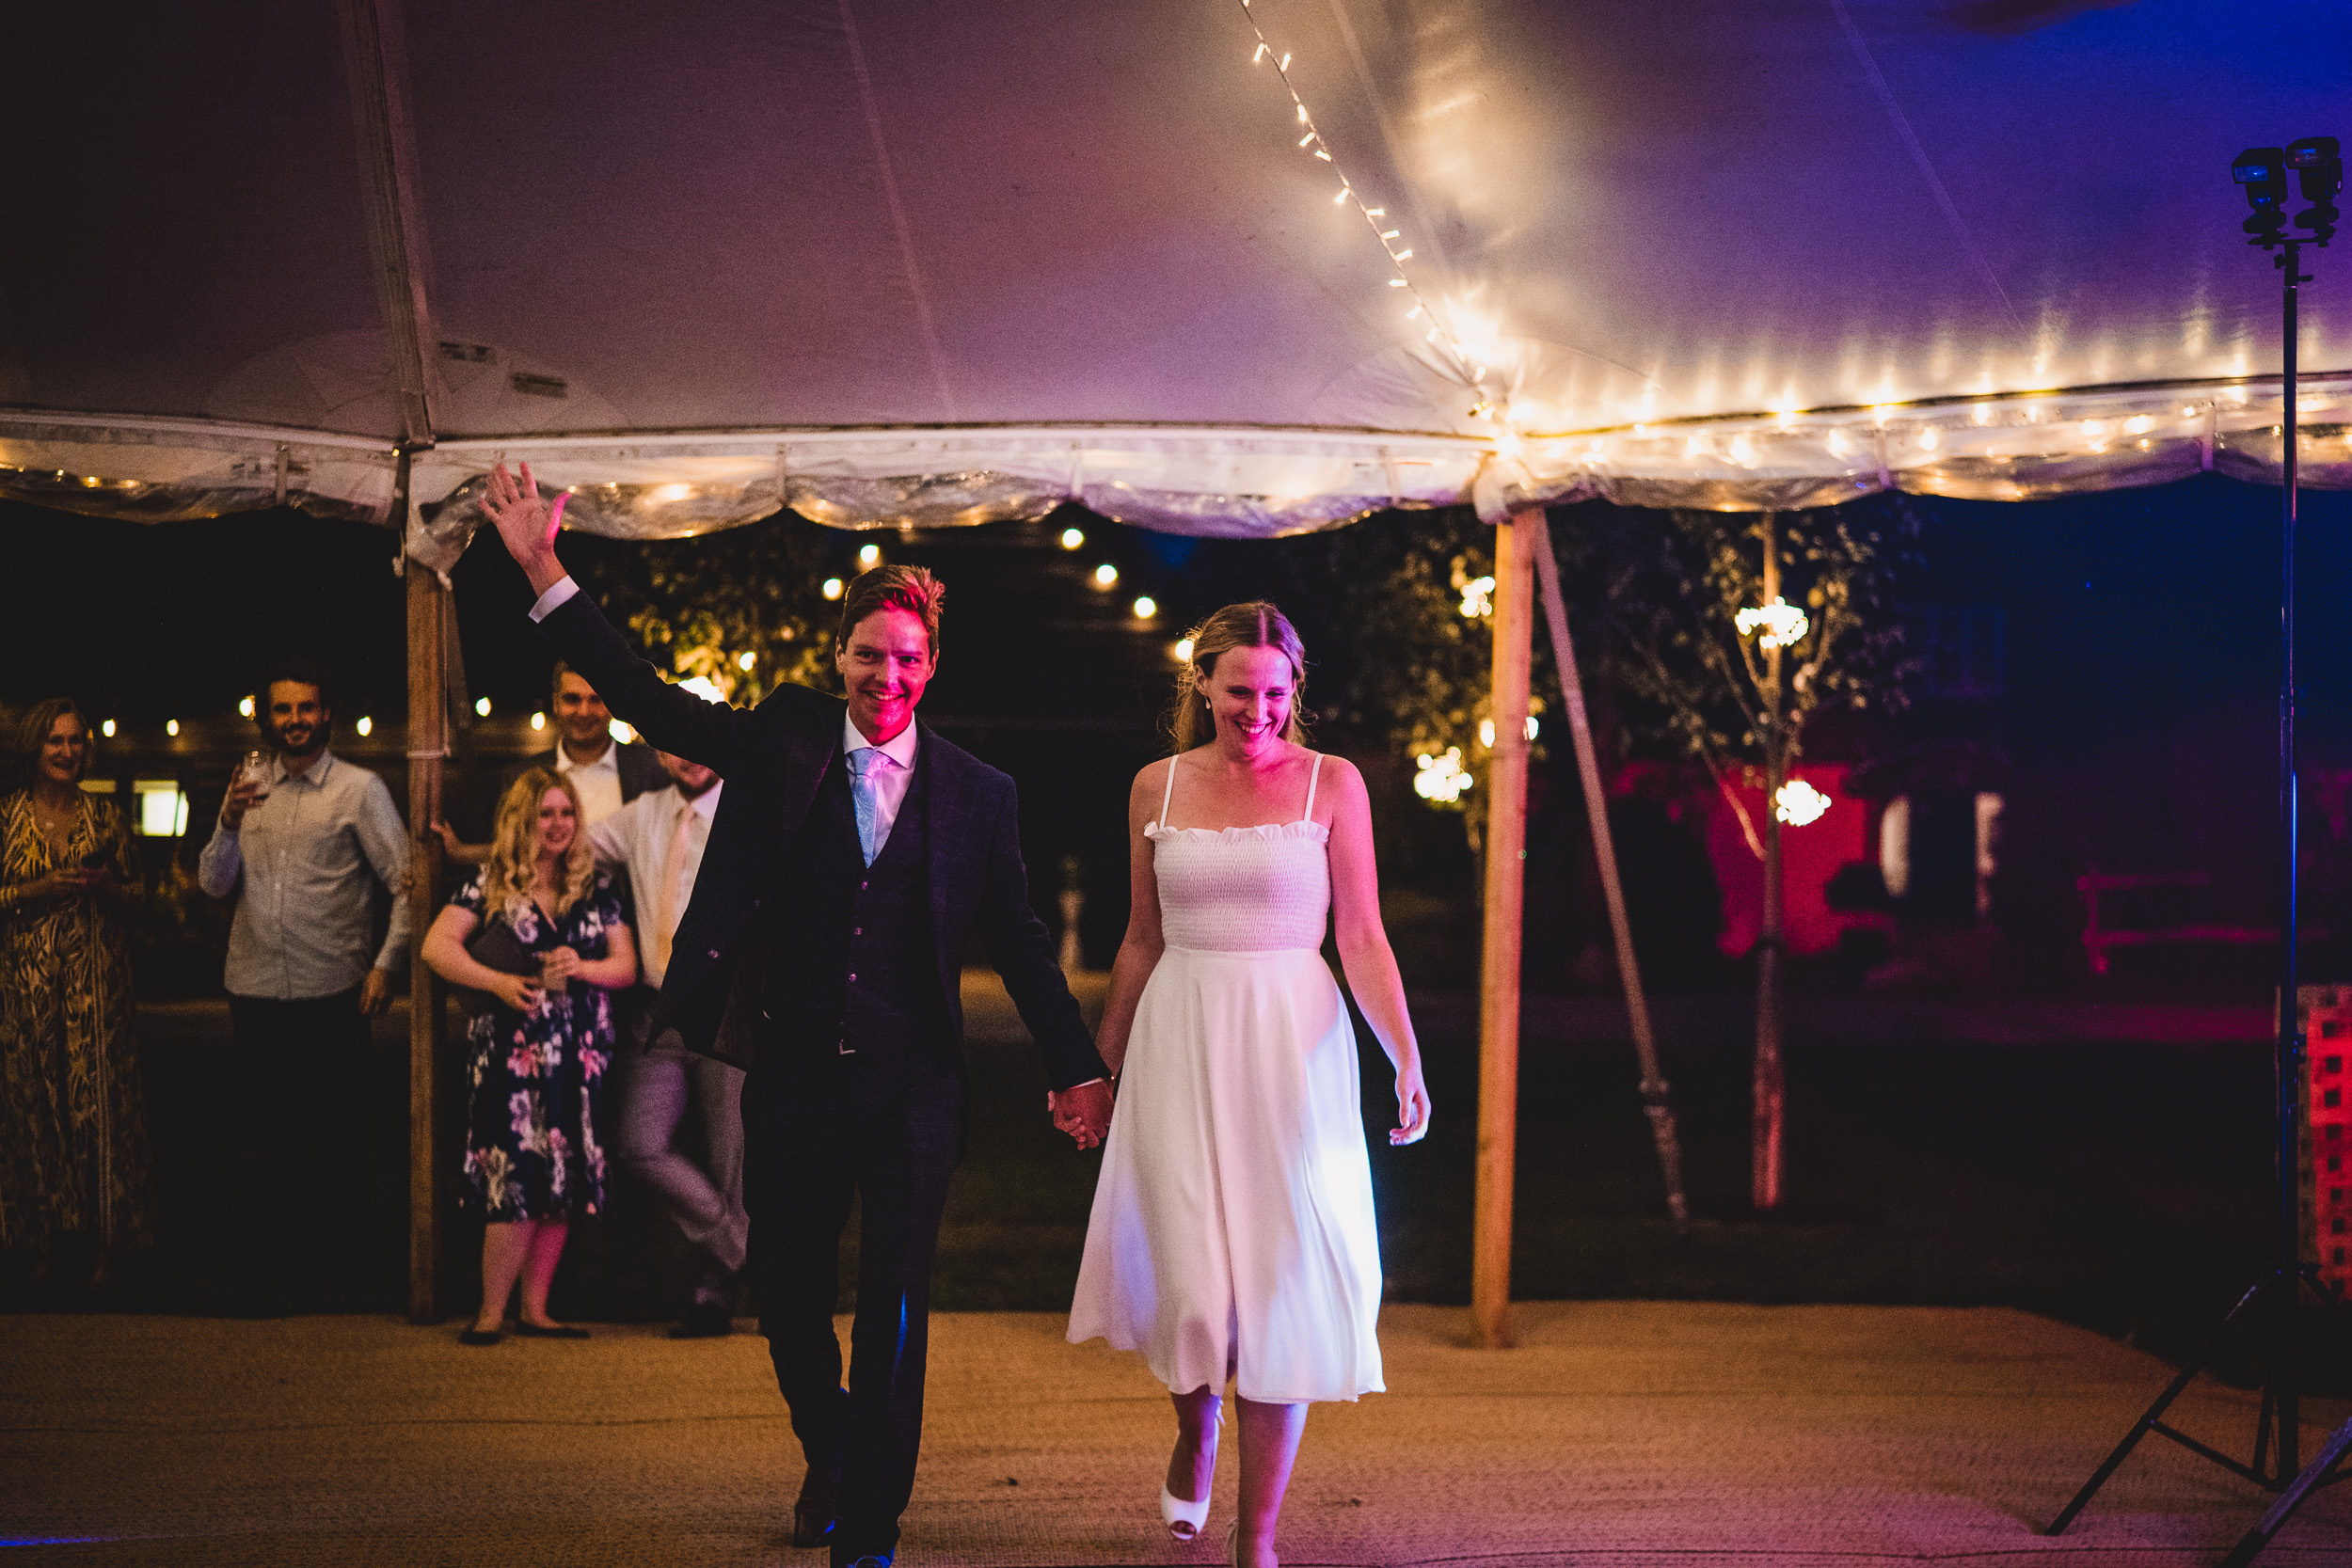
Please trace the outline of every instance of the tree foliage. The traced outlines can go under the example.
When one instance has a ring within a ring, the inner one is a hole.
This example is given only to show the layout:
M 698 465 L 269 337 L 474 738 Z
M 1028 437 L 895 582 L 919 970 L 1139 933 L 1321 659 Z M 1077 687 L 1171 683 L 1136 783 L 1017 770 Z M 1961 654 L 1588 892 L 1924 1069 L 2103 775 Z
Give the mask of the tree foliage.
M 1431 798 L 1436 809 L 1460 812 L 1473 849 L 1483 837 L 1488 746 L 1481 730 L 1490 720 L 1492 653 L 1491 599 L 1476 588 L 1483 578 L 1491 590 L 1494 562 L 1493 531 L 1466 507 L 1443 511 L 1389 513 L 1327 535 L 1305 570 L 1305 587 L 1322 602 L 1345 646 L 1347 672 L 1335 703 L 1326 708 L 1346 722 L 1376 734 L 1415 761 L 1458 755 L 1471 786 L 1454 799 Z M 1536 640 L 1537 691 L 1553 686 L 1549 653 Z M 1532 705 L 1539 715 L 1546 705 L 1539 694 Z M 1542 755 L 1540 728 L 1534 755 Z
M 1777 750 L 1784 764 L 1801 755 L 1806 723 L 1823 708 L 1899 710 L 1909 663 L 1896 594 L 1915 559 L 1916 523 L 1901 497 L 1827 509 L 1771 515 L 1684 511 L 1642 515 L 1646 527 L 1613 529 L 1611 540 L 1588 541 L 1608 578 L 1605 620 L 1613 675 L 1637 729 L 1707 763 L 1721 775 L 1729 766 L 1763 769 Z M 1776 693 L 1758 638 L 1740 631 L 1740 612 L 1763 608 L 1772 596 L 1804 610 L 1807 628 L 1782 655 L 1788 667 Z M 1766 594 L 1765 540 L 1777 541 L 1776 594 Z
M 645 542 L 633 550 L 601 551 L 584 565 L 585 586 L 634 636 L 657 666 L 664 662 L 681 679 L 703 677 L 739 706 L 754 703 L 787 682 L 830 688 L 835 683 L 831 651 L 836 613 L 822 593 L 827 540 L 820 527 L 788 514 L 702 537 Z

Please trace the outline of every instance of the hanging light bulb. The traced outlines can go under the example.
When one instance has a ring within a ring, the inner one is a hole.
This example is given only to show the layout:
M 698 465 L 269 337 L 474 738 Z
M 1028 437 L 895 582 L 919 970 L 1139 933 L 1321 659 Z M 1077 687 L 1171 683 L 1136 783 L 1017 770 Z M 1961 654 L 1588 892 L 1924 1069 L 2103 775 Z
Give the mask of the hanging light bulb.
M 1790 780 L 1775 795 L 1775 816 L 1778 820 L 1792 826 L 1804 826 L 1819 819 L 1834 803 L 1833 800 L 1804 780 Z
M 1758 639 L 1759 647 L 1765 650 L 1791 646 L 1805 636 L 1809 628 L 1809 621 L 1803 610 L 1788 604 L 1784 598 L 1776 597 L 1769 607 L 1744 608 L 1735 617 L 1736 629 L 1743 636 L 1763 633 Z

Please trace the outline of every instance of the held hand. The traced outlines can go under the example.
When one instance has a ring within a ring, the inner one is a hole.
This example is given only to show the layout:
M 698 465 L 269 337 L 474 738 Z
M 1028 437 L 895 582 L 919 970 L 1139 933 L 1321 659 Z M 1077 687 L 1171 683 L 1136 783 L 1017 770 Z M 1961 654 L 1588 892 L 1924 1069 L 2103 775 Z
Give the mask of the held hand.
M 371 1017 L 378 1015 L 388 1009 L 393 998 L 389 974 L 383 970 L 372 968 L 365 976 L 360 989 L 359 1006 L 362 1013 Z
M 542 499 L 528 463 L 521 464 L 519 481 L 501 462 L 494 469 L 481 501 L 482 510 L 491 518 L 511 556 L 523 568 L 535 592 L 543 593 L 564 576 L 552 545 L 567 496 L 558 496 L 551 507 Z
M 542 979 L 550 986 L 565 984 L 582 968 L 582 960 L 576 950 L 566 945 L 542 953 Z
M 1057 1128 L 1072 1136 L 1078 1148 L 1089 1149 L 1099 1146 L 1106 1135 L 1113 1109 L 1113 1096 L 1108 1084 L 1099 1081 L 1049 1094 L 1049 1107 Z
M 458 858 L 458 853 L 463 842 L 452 828 L 437 815 L 429 822 L 429 831 L 439 838 L 446 855 L 453 859 Z
M 245 815 L 259 801 L 260 786 L 240 770 L 234 775 L 225 797 L 220 816 L 221 824 L 232 832 L 239 831 Z
M 501 974 L 488 989 L 501 1004 L 515 1012 L 527 1013 L 534 1011 L 540 1004 L 543 994 L 534 978 L 531 976 Z
M 61 867 L 33 880 L 19 885 L 19 897 L 26 901 L 62 899 L 85 895 L 93 890 L 103 879 L 103 873 L 91 873 L 77 867 Z
M 1406 1146 L 1419 1141 L 1427 1133 L 1432 1115 L 1430 1099 L 1417 1062 L 1398 1073 L 1396 1084 L 1400 1125 L 1390 1132 L 1389 1139 L 1392 1146 Z

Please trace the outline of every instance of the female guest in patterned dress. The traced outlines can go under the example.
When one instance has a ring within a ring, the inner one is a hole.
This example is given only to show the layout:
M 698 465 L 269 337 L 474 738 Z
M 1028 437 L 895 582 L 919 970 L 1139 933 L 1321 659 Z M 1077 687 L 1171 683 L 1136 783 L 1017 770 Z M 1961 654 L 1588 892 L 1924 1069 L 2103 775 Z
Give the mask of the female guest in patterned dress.
M 49 1250 L 62 1236 L 78 1235 L 94 1248 L 89 1283 L 102 1282 L 109 1251 L 148 1244 L 152 1240 L 145 1108 L 133 1038 L 134 995 L 122 915 L 127 891 L 139 883 L 137 858 L 122 815 L 110 800 L 79 788 L 89 756 L 90 726 L 70 698 L 38 704 L 19 731 L 18 747 L 29 786 L 0 797 L 0 1247 L 31 1251 L 36 1274 L 46 1272 Z
M 607 1161 L 600 1138 L 603 1082 L 616 1037 L 610 990 L 634 983 L 634 943 L 610 880 L 596 873 L 572 782 L 547 768 L 532 768 L 505 792 L 488 860 L 438 915 L 422 946 L 423 958 L 444 981 L 489 994 L 471 1022 L 470 1105 L 465 1165 L 469 1198 L 485 1215 L 482 1307 L 463 1343 L 495 1344 L 517 1277 L 522 1288 L 517 1334 L 543 1338 L 585 1338 L 585 1331 L 550 1320 L 546 1301 L 572 1216 L 602 1209 Z M 543 966 L 536 976 L 503 973 L 468 952 L 477 937 L 504 939 L 492 924 Z

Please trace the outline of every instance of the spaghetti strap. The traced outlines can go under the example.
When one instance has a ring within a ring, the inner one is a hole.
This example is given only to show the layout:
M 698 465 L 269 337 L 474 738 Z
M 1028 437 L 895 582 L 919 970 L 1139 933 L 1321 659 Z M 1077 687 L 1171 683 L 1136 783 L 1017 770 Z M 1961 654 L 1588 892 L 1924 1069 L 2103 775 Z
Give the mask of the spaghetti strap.
M 1170 827 L 1168 816 L 1169 806 L 1172 800 L 1172 789 L 1178 759 L 1172 755 L 1169 759 L 1169 767 L 1158 825 L 1161 829 L 1166 830 Z
M 1310 787 L 1308 793 L 1302 820 L 1310 822 L 1313 820 L 1313 806 L 1319 777 L 1320 767 L 1324 757 L 1322 753 L 1315 753 L 1315 760 L 1311 773 Z

